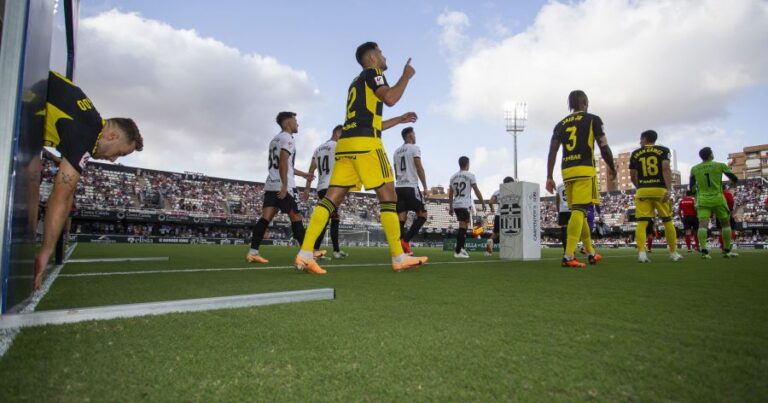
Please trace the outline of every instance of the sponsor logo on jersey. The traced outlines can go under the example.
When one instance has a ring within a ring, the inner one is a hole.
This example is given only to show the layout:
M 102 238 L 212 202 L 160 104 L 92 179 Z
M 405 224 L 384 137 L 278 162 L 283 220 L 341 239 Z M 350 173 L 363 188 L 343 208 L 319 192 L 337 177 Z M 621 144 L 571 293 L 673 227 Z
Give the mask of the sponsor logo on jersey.
M 385 83 L 384 77 L 382 76 L 376 76 L 374 79 L 375 83 L 378 85 L 384 85 Z

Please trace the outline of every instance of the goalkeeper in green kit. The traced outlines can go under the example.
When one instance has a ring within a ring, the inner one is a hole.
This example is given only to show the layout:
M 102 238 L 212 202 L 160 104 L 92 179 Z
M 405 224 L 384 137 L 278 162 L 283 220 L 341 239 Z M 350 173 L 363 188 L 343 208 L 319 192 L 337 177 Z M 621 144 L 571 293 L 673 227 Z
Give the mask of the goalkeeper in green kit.
M 728 176 L 733 186 L 739 180 L 726 164 L 713 161 L 714 157 L 710 147 L 705 147 L 699 151 L 699 155 L 703 162 L 692 167 L 690 179 L 690 188 L 696 192 L 696 206 L 699 223 L 698 236 L 702 243 L 701 253 L 703 259 L 712 259 L 706 247 L 707 230 L 710 217 L 713 213 L 722 224 L 723 248 L 723 256 L 727 258 L 738 257 L 736 253 L 731 251 L 731 240 L 730 213 L 722 189 L 722 175 Z

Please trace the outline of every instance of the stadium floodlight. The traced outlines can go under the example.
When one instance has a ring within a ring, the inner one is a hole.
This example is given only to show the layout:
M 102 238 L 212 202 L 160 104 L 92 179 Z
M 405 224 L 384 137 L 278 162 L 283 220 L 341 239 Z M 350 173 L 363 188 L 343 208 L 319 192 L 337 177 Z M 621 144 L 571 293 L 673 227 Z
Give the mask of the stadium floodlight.
M 514 177 L 517 182 L 518 179 L 518 166 L 517 143 L 517 135 L 523 132 L 528 118 L 528 112 L 527 103 L 523 102 L 520 102 L 513 105 L 509 105 L 505 107 L 505 119 L 506 131 L 512 134 L 514 145 Z

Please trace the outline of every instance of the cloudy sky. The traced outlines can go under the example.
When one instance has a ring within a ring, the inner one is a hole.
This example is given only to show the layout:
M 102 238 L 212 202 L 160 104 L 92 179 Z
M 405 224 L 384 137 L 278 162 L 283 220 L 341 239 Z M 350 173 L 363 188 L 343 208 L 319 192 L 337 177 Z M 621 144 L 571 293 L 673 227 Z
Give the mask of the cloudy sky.
M 712 146 L 719 161 L 745 146 L 768 143 L 761 121 L 768 99 L 768 0 L 718 0 L 467 1 L 393 1 L 385 3 L 358 0 L 277 2 L 254 1 L 82 0 L 78 39 L 76 80 L 105 116 L 133 116 L 145 137 L 145 150 L 122 160 L 125 165 L 180 171 L 197 171 L 213 176 L 262 181 L 266 178 L 267 143 L 279 130 L 273 119 L 280 110 L 297 111 L 300 126 L 296 166 L 306 169 L 313 150 L 343 118 L 348 84 L 360 69 L 353 56 L 357 44 L 370 40 L 378 42 L 388 60 L 387 80 L 395 83 L 408 56 L 417 72 L 400 103 L 384 111 L 385 118 L 408 111 L 420 114 L 415 127 L 429 186 L 446 184 L 462 154 L 467 156 L 485 194 L 490 195 L 504 176 L 513 174 L 512 137 L 504 131 L 504 108 L 517 102 L 527 102 L 529 122 L 518 143 L 520 179 L 544 184 L 547 147 L 554 124 L 568 113 L 566 100 L 569 90 L 582 89 L 590 96 L 590 112 L 601 115 L 614 153 L 632 150 L 644 129 L 656 129 L 660 134 L 660 143 L 676 149 L 683 178 L 697 161 L 697 150 L 704 145 Z M 400 126 L 385 132 L 385 144 L 390 153 L 401 143 Z

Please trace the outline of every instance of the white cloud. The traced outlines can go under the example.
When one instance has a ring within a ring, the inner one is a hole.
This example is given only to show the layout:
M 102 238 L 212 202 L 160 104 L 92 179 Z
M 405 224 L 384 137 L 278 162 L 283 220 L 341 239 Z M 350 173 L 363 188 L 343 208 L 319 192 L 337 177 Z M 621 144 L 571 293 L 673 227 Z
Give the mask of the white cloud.
M 611 143 L 633 143 L 642 129 L 695 124 L 727 115 L 726 104 L 743 89 L 768 81 L 768 2 L 760 0 L 738 0 L 725 4 L 717 0 L 651 0 L 647 1 L 588 0 L 572 4 L 550 2 L 541 9 L 533 24 L 525 31 L 498 41 L 481 38 L 474 40 L 471 53 L 453 68 L 450 109 L 459 118 L 498 118 L 505 100 L 526 100 L 529 106 L 531 130 L 548 132 L 567 111 L 566 98 L 570 91 L 577 88 L 585 90 L 590 98 L 590 110 L 603 117 Z
M 438 16 L 437 23 L 441 28 L 439 43 L 443 50 L 453 57 L 464 51 L 469 39 L 465 32 L 470 25 L 469 18 L 465 13 L 457 11 L 446 11 Z
M 162 22 L 144 18 L 137 14 L 112 10 L 81 21 L 78 36 L 78 55 L 76 81 L 95 103 L 103 117 L 125 116 L 134 118 L 145 139 L 145 150 L 125 158 L 122 162 L 158 169 L 185 170 L 200 172 L 215 176 L 263 181 L 265 175 L 267 143 L 279 130 L 274 120 L 279 110 L 297 111 L 300 124 L 303 110 L 319 100 L 319 93 L 305 73 L 283 64 L 271 57 L 255 54 L 245 54 L 214 39 L 202 37 L 192 30 L 176 29 Z M 301 127 L 297 142 L 303 156 L 316 133 L 305 127 Z M 306 167 L 299 164 L 307 161 L 296 159 L 297 168 Z

